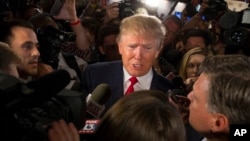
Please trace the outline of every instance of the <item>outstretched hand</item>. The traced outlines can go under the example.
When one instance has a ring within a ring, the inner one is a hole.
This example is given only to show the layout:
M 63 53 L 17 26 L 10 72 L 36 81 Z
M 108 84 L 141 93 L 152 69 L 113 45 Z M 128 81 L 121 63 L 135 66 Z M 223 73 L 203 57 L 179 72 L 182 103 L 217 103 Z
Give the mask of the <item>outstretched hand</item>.
M 56 19 L 66 20 L 70 22 L 73 22 L 77 20 L 78 19 L 76 11 L 75 0 L 65 0 L 65 2 L 60 11 L 58 15 L 56 16 L 52 16 Z

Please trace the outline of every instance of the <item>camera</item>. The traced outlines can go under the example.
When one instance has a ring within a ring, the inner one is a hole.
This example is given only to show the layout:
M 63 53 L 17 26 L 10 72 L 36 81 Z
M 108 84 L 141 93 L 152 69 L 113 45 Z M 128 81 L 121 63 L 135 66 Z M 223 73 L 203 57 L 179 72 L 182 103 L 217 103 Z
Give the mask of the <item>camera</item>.
M 38 40 L 40 44 L 39 52 L 40 52 L 41 61 L 46 64 L 50 65 L 53 69 L 57 69 L 59 60 L 58 57 L 60 50 L 61 47 L 64 43 L 69 42 L 75 41 L 76 35 L 72 32 L 65 32 L 61 30 L 59 30 L 49 25 L 44 29 L 42 31 L 41 29 L 37 29 L 36 31 Z
M 223 36 L 223 43 L 227 44 L 226 45 L 226 54 L 233 54 L 237 53 L 241 50 L 244 52 L 242 53 L 248 56 L 250 55 L 249 53 L 250 51 L 248 43 L 250 33 L 249 33 L 248 29 L 244 27 L 237 26 L 235 27 L 230 29 L 226 29 Z
M 209 0 L 208 3 L 208 7 L 204 10 L 203 15 L 205 20 L 208 21 L 213 20 L 217 16 L 219 12 L 224 12 L 227 8 L 227 3 L 223 0 Z
M 63 89 L 67 82 L 71 80 L 69 74 L 65 76 L 65 71 L 56 71 L 36 81 L 32 81 L 25 83 L 19 79 L 13 76 L 4 73 L 0 73 L 0 92 L 1 96 L 0 109 L 1 114 L 0 121 L 1 126 L 3 130 L 1 130 L 0 135 L 1 138 L 6 138 L 12 141 L 47 141 L 47 130 L 49 129 L 52 122 L 63 118 L 67 122 L 72 122 L 79 130 L 84 126 L 86 109 L 86 102 L 81 98 L 81 94 L 77 92 L 72 91 Z M 56 79 L 61 77 L 67 77 L 67 81 L 61 80 L 66 82 L 60 82 L 59 86 L 54 86 L 56 90 L 50 90 L 53 86 L 50 86 L 53 82 L 48 82 L 49 80 Z
M 135 14 L 135 9 L 136 9 L 132 4 L 131 2 L 127 1 L 120 1 L 118 6 L 119 10 L 119 18 L 122 19 L 126 18 L 127 17 L 131 16 Z

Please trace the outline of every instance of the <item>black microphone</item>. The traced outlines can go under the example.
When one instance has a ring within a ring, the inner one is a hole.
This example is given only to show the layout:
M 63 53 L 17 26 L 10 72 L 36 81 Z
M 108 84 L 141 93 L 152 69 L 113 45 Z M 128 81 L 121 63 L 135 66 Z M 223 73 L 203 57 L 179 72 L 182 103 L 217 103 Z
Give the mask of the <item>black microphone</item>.
M 10 76 L 5 74 L 6 75 L 1 76 L 0 85 L 0 92 L 2 96 L 2 100 L 0 101 L 4 103 L 6 109 L 12 111 L 17 110 L 23 108 L 28 108 L 33 106 L 38 105 L 48 99 L 55 95 L 66 87 L 70 81 L 70 74 L 65 70 L 57 70 L 35 80 L 33 80 L 27 83 L 22 82 L 22 81 L 15 77 Z
M 236 26 L 239 22 L 240 18 L 240 14 L 234 11 L 228 11 L 222 15 L 219 20 L 219 26 L 224 29 L 230 29 Z
M 91 119 L 87 119 L 85 123 L 85 126 L 78 132 L 81 134 L 85 134 L 85 138 L 91 138 L 91 133 L 92 134 L 94 134 L 96 129 L 97 128 L 100 121 L 99 119 L 98 119 L 104 110 L 105 108 L 105 103 L 109 98 L 111 95 L 111 90 L 107 83 L 101 83 L 103 84 L 99 84 L 93 91 L 92 94 L 89 94 L 86 99 L 87 109 L 87 114 L 92 117 Z M 86 134 L 89 134 L 90 136 L 86 136 Z M 94 120 L 93 118 L 94 116 Z

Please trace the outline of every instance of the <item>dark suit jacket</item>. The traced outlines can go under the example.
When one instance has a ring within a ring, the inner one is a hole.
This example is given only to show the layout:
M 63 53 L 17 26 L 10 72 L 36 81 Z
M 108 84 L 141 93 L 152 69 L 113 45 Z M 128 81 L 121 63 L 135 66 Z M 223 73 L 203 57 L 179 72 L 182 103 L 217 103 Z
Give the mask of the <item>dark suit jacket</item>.
M 111 62 L 101 62 L 93 64 L 90 64 L 85 70 L 82 76 L 82 83 L 81 88 L 85 94 L 88 94 L 92 92 L 97 86 L 98 85 L 102 83 L 106 83 L 110 86 L 111 90 L 111 96 L 107 102 L 105 104 L 105 110 L 103 114 L 119 99 L 123 96 L 124 91 L 123 84 L 123 66 L 121 61 L 115 61 Z M 158 90 L 162 91 L 166 93 L 168 90 L 173 88 L 173 86 L 171 82 L 162 76 L 158 74 L 153 70 L 153 77 L 150 89 Z

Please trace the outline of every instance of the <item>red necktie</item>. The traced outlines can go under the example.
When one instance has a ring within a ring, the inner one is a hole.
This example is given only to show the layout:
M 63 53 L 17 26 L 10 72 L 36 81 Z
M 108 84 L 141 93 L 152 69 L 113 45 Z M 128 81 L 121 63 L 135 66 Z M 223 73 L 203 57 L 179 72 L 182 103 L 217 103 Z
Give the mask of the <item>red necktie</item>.
M 130 93 L 134 92 L 134 86 L 133 88 L 134 84 L 136 84 L 138 81 L 136 77 L 132 77 L 129 79 L 131 83 L 126 92 L 125 95 L 129 95 Z

